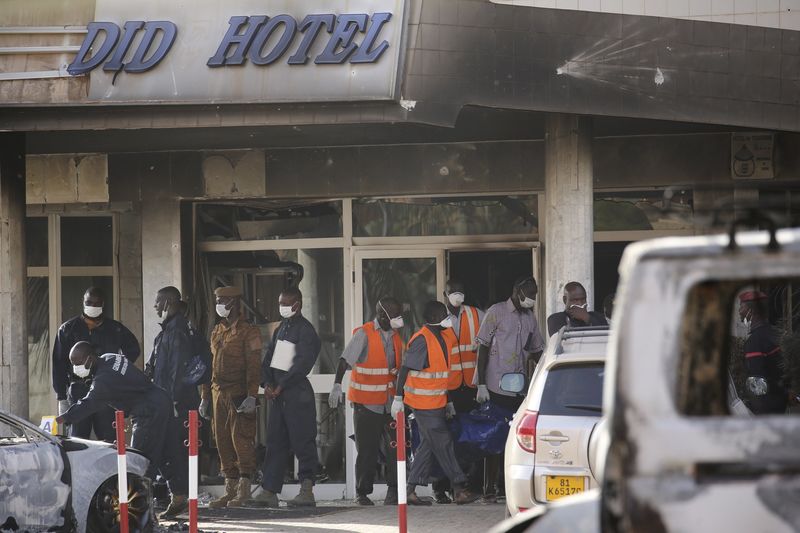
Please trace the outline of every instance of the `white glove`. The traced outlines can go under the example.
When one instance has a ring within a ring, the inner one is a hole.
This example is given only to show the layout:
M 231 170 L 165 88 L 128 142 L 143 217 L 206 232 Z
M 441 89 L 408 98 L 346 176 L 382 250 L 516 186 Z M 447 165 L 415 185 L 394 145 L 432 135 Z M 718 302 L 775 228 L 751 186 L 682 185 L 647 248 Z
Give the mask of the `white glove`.
M 256 411 L 256 398 L 252 396 L 248 396 L 236 410 L 238 413 L 247 414 L 252 413 Z
M 391 412 L 392 418 L 396 418 L 397 414 L 404 410 L 404 404 L 402 396 L 395 396 L 391 408 Z
M 446 405 L 445 411 L 445 415 L 447 419 L 451 419 L 452 418 L 456 415 L 456 411 L 454 406 L 452 402 L 448 402 Z
M 211 419 L 210 414 L 210 409 L 211 405 L 209 399 L 202 399 L 199 406 L 198 410 L 201 417 L 207 420 Z
M 479 403 L 484 403 L 490 400 L 490 397 L 488 389 L 486 385 L 478 385 L 478 388 L 476 396 L 476 401 Z
M 70 402 L 67 400 L 59 400 L 58 403 L 58 416 L 60 416 L 66 413 L 70 407 Z
M 342 387 L 340 383 L 334 383 L 333 387 L 329 395 L 328 402 L 330 409 L 336 409 L 339 405 L 342 398 Z

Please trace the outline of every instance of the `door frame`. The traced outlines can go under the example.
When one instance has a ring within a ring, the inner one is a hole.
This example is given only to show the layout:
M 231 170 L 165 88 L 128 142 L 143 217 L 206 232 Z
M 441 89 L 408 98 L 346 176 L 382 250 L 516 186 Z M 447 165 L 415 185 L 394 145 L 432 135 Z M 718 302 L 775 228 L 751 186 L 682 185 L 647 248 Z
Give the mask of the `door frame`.
M 459 238 L 451 239 L 449 243 L 446 238 L 422 238 L 415 244 L 408 244 L 395 238 L 384 238 L 380 244 L 362 245 L 353 245 L 349 251 L 349 270 L 345 275 L 349 282 L 345 289 L 345 299 L 349 295 L 351 303 L 349 321 L 345 329 L 345 341 L 349 342 L 353 329 L 363 323 L 363 259 L 424 258 L 435 258 L 437 263 L 437 278 L 436 299 L 441 300 L 440 296 L 444 290 L 449 271 L 448 251 L 514 251 L 531 249 L 532 274 L 541 288 L 543 284 L 541 256 L 542 247 L 540 241 L 527 241 L 505 242 L 501 239 L 491 242 L 458 242 Z M 355 443 L 352 439 L 346 438 L 346 498 L 355 497 L 355 462 L 356 454 Z M 345 401 L 345 413 L 346 435 L 354 435 L 353 410 L 349 401 Z M 544 308 L 543 299 L 536 297 L 537 318 L 542 325 Z M 385 493 L 386 485 L 376 483 L 374 497 L 380 499 Z M 350 372 L 346 372 L 342 384 L 343 390 L 347 390 Z M 420 494 L 427 494 L 427 488 L 421 488 Z

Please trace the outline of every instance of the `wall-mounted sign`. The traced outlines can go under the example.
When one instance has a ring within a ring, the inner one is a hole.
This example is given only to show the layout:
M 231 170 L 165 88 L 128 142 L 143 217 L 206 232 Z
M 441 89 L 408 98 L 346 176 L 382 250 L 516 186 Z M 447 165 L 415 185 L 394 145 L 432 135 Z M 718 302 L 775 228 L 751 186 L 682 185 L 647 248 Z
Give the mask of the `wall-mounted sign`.
M 169 2 L 146 0 L 128 3 L 115 0 L 96 0 L 95 22 L 89 23 L 87 36 L 68 70 L 72 75 L 90 74 L 89 98 L 124 103 L 174 102 L 179 103 L 219 103 L 344 101 L 395 99 L 404 24 L 405 0 L 353 0 L 346 2 L 315 0 L 233 0 L 222 2 L 215 0 L 176 0 Z
M 773 160 L 774 146 L 774 133 L 738 133 L 732 134 L 731 161 L 732 179 L 770 179 L 775 177 Z

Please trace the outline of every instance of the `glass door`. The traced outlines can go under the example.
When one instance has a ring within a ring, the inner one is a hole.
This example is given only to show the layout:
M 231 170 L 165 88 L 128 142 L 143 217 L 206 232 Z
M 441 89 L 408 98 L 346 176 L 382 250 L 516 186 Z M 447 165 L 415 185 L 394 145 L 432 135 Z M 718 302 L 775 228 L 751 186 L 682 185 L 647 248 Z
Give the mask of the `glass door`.
M 375 306 L 381 297 L 392 296 L 399 300 L 402 306 L 405 326 L 401 334 L 406 342 L 424 323 L 422 312 L 426 301 L 439 299 L 444 289 L 445 277 L 445 250 L 354 250 L 354 282 L 355 288 L 353 328 L 375 318 Z

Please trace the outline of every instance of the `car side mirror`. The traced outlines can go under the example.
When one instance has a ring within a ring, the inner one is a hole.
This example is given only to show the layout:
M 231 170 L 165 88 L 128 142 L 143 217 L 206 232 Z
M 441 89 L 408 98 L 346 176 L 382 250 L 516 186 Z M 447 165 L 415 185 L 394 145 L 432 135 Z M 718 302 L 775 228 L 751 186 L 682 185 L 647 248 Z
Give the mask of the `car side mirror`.
M 505 373 L 500 380 L 500 389 L 503 391 L 513 393 L 520 393 L 524 391 L 526 378 L 523 373 Z

